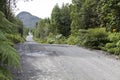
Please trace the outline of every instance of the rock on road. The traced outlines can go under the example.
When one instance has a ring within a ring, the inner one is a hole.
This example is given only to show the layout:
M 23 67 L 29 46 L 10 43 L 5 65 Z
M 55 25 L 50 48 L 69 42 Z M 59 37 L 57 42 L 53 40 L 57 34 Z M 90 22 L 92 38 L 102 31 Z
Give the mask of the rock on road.
M 100 51 L 88 50 L 80 47 L 74 46 L 65 45 L 61 45 L 39 44 L 37 43 L 32 40 L 32 36 L 30 35 L 25 39 L 28 40 L 24 43 L 21 43 L 16 45 L 16 48 L 20 54 L 21 58 L 22 70 L 16 73 L 15 72 L 16 76 L 15 80 L 120 80 L 120 61 L 108 55 L 102 54 L 104 52 Z

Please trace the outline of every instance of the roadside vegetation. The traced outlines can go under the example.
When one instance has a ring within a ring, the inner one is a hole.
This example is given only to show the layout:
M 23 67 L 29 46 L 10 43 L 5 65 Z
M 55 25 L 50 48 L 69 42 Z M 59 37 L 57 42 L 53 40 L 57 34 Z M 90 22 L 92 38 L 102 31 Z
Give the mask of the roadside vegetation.
M 120 55 L 120 1 L 118 0 L 72 0 L 72 3 L 70 4 L 63 4 L 62 7 L 59 7 L 58 4 L 55 5 L 52 11 L 51 16 L 50 18 L 42 19 L 40 21 L 36 27 L 32 31 L 35 40 L 41 43 L 58 44 L 64 44 L 77 45 L 90 48 L 102 50 L 106 51 L 112 54 L 119 55 Z
M 20 60 L 19 56 L 17 52 L 14 48 L 14 45 L 18 43 L 26 41 L 25 40 L 25 38 L 24 38 L 26 34 L 27 29 L 24 28 L 22 22 L 14 16 L 13 12 L 12 11 L 12 10 L 15 6 L 16 0 L 0 0 L 0 80 L 13 80 L 13 76 L 11 70 L 9 69 L 15 69 L 20 68 L 20 64 L 19 60 Z

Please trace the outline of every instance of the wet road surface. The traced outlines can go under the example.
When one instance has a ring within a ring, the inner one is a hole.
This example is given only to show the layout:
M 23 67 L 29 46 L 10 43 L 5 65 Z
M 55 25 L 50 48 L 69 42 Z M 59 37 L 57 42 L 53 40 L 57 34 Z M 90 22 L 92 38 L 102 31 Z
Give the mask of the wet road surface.
M 39 44 L 37 43 L 32 40 L 32 36 L 31 35 L 26 38 L 27 41 L 25 43 L 21 43 L 16 45 L 16 48 L 20 54 L 21 58 L 22 70 L 21 70 L 16 73 L 16 77 L 15 80 L 120 80 L 120 61 L 108 55 L 102 54 L 105 52 L 101 51 L 93 51 L 85 49 L 80 47 L 74 46 L 65 45 L 61 45 Z

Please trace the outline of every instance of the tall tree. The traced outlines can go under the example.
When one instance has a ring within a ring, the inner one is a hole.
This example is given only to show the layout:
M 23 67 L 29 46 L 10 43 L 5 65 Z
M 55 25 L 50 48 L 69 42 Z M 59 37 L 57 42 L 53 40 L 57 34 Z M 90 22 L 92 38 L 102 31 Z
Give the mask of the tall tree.
M 9 21 L 11 17 L 13 15 L 12 10 L 16 5 L 15 6 L 16 0 L 0 0 L 0 11 L 2 11 L 5 15 L 5 16 Z
M 53 25 L 50 25 L 54 28 L 52 29 L 57 31 L 54 32 L 64 35 L 62 36 L 68 36 L 70 33 L 70 26 L 71 22 L 70 15 L 70 9 L 69 4 L 63 4 L 61 8 L 60 9 L 58 5 L 54 5 L 56 6 L 54 7 L 51 15 L 51 24 Z
M 52 32 L 55 32 L 53 33 L 57 34 L 57 32 L 59 32 L 58 26 L 59 28 L 60 26 L 60 20 L 61 14 L 60 9 L 58 5 L 59 4 L 56 4 L 53 9 L 51 15 L 51 20 L 52 30 L 51 28 Z
M 72 19 L 71 26 L 71 31 L 72 35 L 73 33 L 78 31 L 78 30 L 82 28 L 81 25 L 81 16 L 82 18 L 81 14 L 81 10 L 84 0 L 72 0 L 71 11 L 71 21 Z
M 119 28 L 120 22 L 120 1 L 118 0 L 100 0 L 98 6 L 97 5 L 97 10 L 99 17 L 100 23 L 102 27 L 106 27 L 108 31 L 113 31 L 111 30 L 116 29 L 116 31 L 120 31 L 120 26 Z
M 98 17 L 96 10 L 97 5 L 98 1 L 96 0 L 85 0 L 85 1 L 82 6 L 81 13 L 82 13 L 81 16 L 82 16 L 81 20 L 82 28 L 86 29 L 91 28 L 98 27 L 99 24 Z
M 64 36 L 68 36 L 70 33 L 70 26 L 71 22 L 70 15 L 70 9 L 69 4 L 63 4 L 61 10 L 60 11 L 61 15 L 60 20 L 60 25 L 62 26 L 58 27 L 59 31 L 59 33 L 63 35 Z
M 36 27 L 35 31 L 33 32 L 35 32 L 34 35 L 36 38 L 41 38 L 39 39 L 43 40 L 49 35 L 50 31 L 50 22 L 49 18 L 45 18 L 47 19 L 41 19 L 40 21 Z

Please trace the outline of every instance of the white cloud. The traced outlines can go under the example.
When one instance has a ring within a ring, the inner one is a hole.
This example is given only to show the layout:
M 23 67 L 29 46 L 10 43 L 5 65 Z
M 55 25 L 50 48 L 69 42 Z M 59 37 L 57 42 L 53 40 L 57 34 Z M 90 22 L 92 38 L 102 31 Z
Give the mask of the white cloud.
M 18 8 L 20 9 L 17 11 L 16 10 L 16 14 L 17 14 L 22 11 L 26 11 L 31 13 L 32 14 L 37 16 L 41 18 L 50 17 L 51 13 L 52 10 L 56 3 L 58 3 L 59 6 L 61 6 L 63 2 L 66 3 L 71 3 L 71 0 L 35 0 L 27 2 L 25 2 L 21 0 L 19 2 L 18 0 L 17 7 Z

